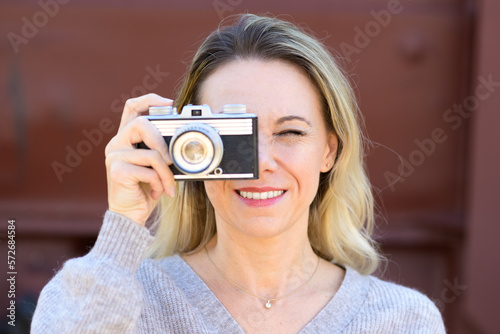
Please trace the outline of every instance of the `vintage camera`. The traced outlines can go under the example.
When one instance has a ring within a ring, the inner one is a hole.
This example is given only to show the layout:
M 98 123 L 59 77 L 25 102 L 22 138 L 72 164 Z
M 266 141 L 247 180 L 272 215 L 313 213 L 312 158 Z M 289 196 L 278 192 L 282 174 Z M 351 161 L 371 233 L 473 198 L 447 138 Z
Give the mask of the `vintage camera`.
M 158 128 L 168 146 L 173 163 L 170 167 L 176 180 L 206 180 L 229 179 L 258 179 L 258 148 L 257 115 L 246 113 L 246 106 L 239 104 L 229 104 L 223 106 L 222 113 L 213 113 L 208 105 L 185 105 L 179 115 L 175 107 L 149 107 L 149 116 L 144 116 Z M 139 143 L 137 148 L 148 148 L 144 143 Z

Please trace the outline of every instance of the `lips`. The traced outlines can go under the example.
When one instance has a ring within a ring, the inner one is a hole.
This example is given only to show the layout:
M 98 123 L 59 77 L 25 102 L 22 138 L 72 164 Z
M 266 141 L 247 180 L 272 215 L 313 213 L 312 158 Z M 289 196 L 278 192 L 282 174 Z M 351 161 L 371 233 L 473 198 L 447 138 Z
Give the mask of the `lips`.
M 274 198 L 279 196 L 283 194 L 285 190 L 275 190 L 273 191 L 258 192 L 244 191 L 237 191 L 240 196 L 244 198 L 252 199 L 257 200 L 262 200 Z
M 249 187 L 245 188 L 242 188 L 235 190 L 241 200 L 248 205 L 254 207 L 266 207 L 274 204 L 281 200 L 286 190 L 278 188 L 270 187 Z

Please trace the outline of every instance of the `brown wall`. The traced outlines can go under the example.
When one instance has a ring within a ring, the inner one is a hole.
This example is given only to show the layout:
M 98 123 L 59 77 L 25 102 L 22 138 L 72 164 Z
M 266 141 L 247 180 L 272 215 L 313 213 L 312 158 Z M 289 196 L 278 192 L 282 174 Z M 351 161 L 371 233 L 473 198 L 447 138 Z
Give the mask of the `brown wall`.
M 6 254 L 7 219 L 16 219 L 18 315 L 27 319 L 40 290 L 65 259 L 86 253 L 93 243 L 106 207 L 106 188 L 103 155 L 105 144 L 116 131 L 124 98 L 151 91 L 172 98 L 188 61 L 204 36 L 216 27 L 221 18 L 241 12 L 284 14 L 283 18 L 305 25 L 337 52 L 356 87 L 370 142 L 367 160 L 370 175 L 379 203 L 380 216 L 377 235 L 389 260 L 383 276 L 426 292 L 442 310 L 450 333 L 493 333 L 494 316 L 480 308 L 486 302 L 494 304 L 490 283 L 481 285 L 481 278 L 491 272 L 487 264 L 497 259 L 482 240 L 494 243 L 493 234 L 482 228 L 498 221 L 498 189 L 495 185 L 498 158 L 489 164 L 498 143 L 494 107 L 500 105 L 496 91 L 482 101 L 478 111 L 474 104 L 475 89 L 491 72 L 495 81 L 500 77 L 492 52 L 493 31 L 499 11 L 493 0 L 485 1 L 483 7 L 469 0 L 412 1 L 408 0 L 304 1 L 219 0 L 213 1 L 124 1 L 119 4 L 90 1 L 61 4 L 50 18 L 36 2 L 9 0 L 0 5 L 0 107 L 1 111 L 0 134 L 0 210 L 2 223 L 1 253 Z M 471 117 L 462 116 L 456 109 L 464 105 L 474 111 Z M 2 308 L 9 302 L 2 293 L 0 303 Z M 26 21 L 39 25 L 29 32 Z M 485 256 L 488 261 L 478 262 L 476 258 Z M 55 172 L 55 165 L 66 172 Z M 88 133 L 93 134 L 93 143 L 88 138 Z M 77 151 L 70 158 L 67 151 Z
M 500 245 L 497 240 L 500 235 L 500 179 L 499 175 L 500 167 L 500 132 L 498 131 L 500 122 L 500 94 L 492 93 L 490 97 L 483 99 L 479 108 L 471 117 L 472 121 L 469 139 L 469 144 L 467 190 L 467 216 L 466 225 L 467 244 L 465 250 L 465 277 L 468 286 L 466 296 L 466 308 L 467 324 L 477 332 L 496 333 L 500 327 L 500 320 L 497 313 L 500 308 L 500 289 L 498 285 L 500 281 L 500 267 L 499 263 Z M 487 0 L 482 3 L 479 14 L 475 55 L 475 73 L 479 76 L 490 77 L 494 84 L 497 91 L 500 86 L 500 46 L 498 39 L 500 8 L 500 2 L 492 0 Z

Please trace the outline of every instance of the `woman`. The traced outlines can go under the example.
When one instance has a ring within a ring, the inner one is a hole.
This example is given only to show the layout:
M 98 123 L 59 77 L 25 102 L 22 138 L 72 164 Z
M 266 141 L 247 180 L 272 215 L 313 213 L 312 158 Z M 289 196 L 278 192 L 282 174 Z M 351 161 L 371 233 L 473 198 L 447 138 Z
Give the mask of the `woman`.
M 248 332 L 315 333 L 441 333 L 445 330 L 438 310 L 426 297 L 415 291 L 369 276 L 377 267 L 379 256 L 370 236 L 373 222 L 373 200 L 363 166 L 362 142 L 357 120 L 357 107 L 347 80 L 321 44 L 290 24 L 273 18 L 243 15 L 233 25 L 222 27 L 207 38 L 195 56 L 175 104 L 179 108 L 189 103 L 207 104 L 218 113 L 224 104 L 246 104 L 248 112 L 258 115 L 259 179 L 175 183 L 169 166 L 172 162 L 166 145 L 157 129 L 139 114 L 152 106 L 170 106 L 174 101 L 152 94 L 127 101 L 118 133 L 106 147 L 109 209 L 95 246 L 85 257 L 68 261 L 63 268 L 42 291 L 32 325 L 33 332 L 134 333 L 236 333 Z M 145 225 L 155 206 L 154 238 Z M 151 150 L 135 149 L 135 143 L 144 142 Z

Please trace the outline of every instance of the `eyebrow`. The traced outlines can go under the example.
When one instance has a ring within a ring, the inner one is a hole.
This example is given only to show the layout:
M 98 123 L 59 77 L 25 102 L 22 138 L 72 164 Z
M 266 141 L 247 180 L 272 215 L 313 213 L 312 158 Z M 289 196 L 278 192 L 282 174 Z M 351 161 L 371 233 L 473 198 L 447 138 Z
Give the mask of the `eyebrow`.
M 280 124 L 289 121 L 298 120 L 306 123 L 310 126 L 312 126 L 310 122 L 306 119 L 305 118 L 300 116 L 290 115 L 291 116 L 286 116 L 282 117 L 277 120 L 277 124 Z

